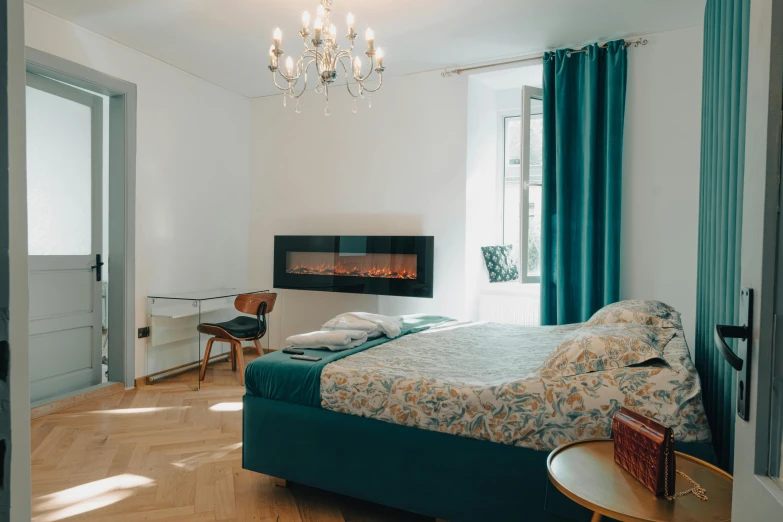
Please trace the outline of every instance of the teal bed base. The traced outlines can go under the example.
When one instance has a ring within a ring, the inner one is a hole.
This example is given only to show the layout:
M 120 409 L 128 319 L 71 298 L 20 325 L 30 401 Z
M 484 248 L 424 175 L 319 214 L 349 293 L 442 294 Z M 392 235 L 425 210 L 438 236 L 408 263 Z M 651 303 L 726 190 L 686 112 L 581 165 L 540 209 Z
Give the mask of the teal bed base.
M 453 522 L 494 522 L 519 521 L 542 522 L 589 521 L 591 513 L 565 497 L 549 483 L 546 470 L 547 451 L 539 451 L 398 425 L 297 404 L 245 395 L 243 415 L 243 468 L 293 482 Z M 714 463 L 712 447 L 705 444 L 681 444 L 677 449 Z

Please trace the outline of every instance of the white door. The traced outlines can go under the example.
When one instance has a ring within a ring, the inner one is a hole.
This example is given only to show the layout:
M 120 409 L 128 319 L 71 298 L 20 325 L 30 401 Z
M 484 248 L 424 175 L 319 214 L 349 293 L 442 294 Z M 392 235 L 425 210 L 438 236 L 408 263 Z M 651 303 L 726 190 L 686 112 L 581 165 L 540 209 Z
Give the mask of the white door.
M 741 360 L 734 363 L 738 371 L 734 450 L 734 482 L 732 520 L 743 522 L 783 521 L 783 470 L 780 465 L 783 439 L 783 234 L 781 223 L 780 177 L 781 173 L 781 125 L 783 121 L 783 56 L 780 52 L 783 36 L 777 28 L 783 27 L 783 0 L 753 0 L 751 4 L 745 163 L 742 237 L 741 286 L 753 292 L 749 345 L 739 344 Z
M 29 273 L 30 317 L 29 339 L 31 398 L 34 402 L 101 383 L 101 285 L 99 281 L 102 234 L 102 98 L 51 79 L 28 73 L 26 91 Z

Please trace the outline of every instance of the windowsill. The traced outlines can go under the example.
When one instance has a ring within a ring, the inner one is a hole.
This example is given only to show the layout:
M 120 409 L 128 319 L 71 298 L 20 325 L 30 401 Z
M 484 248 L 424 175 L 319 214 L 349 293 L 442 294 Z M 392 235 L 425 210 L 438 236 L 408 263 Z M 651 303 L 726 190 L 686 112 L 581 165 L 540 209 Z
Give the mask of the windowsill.
M 521 284 L 516 281 L 509 281 L 511 282 L 497 283 L 493 283 L 485 282 L 480 289 L 480 293 L 487 295 L 491 294 L 523 296 L 528 297 L 534 297 L 538 298 L 540 295 L 540 283 L 529 283 Z

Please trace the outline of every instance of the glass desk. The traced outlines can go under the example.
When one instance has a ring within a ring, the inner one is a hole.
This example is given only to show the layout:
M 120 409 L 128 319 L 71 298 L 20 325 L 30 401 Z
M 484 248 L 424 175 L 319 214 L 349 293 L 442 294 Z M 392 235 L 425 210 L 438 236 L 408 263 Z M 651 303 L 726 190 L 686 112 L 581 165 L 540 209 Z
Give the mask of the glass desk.
M 146 306 L 150 335 L 145 364 L 147 384 L 153 384 L 162 379 L 179 375 L 194 369 L 193 374 L 193 390 L 201 389 L 198 368 L 202 360 L 206 343 L 211 336 L 197 332 L 197 326 L 203 322 L 223 322 L 244 314 L 235 309 L 234 302 L 236 296 L 243 294 L 268 292 L 269 290 L 238 288 L 218 288 L 178 293 L 162 293 L 148 296 Z M 230 347 L 227 343 L 214 343 L 210 361 L 227 359 Z M 267 331 L 265 348 L 269 349 L 269 332 Z

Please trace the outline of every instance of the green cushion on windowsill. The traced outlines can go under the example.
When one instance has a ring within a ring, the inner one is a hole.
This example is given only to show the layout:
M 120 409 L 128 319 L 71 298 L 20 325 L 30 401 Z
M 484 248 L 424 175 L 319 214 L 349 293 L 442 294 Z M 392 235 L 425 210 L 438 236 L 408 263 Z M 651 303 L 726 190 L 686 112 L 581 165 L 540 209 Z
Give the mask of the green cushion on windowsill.
M 513 247 L 510 245 L 500 245 L 496 246 L 481 247 L 491 283 L 514 281 L 519 279 L 519 270 L 516 263 L 513 258 L 512 251 Z

